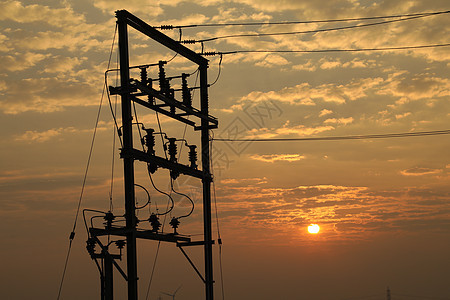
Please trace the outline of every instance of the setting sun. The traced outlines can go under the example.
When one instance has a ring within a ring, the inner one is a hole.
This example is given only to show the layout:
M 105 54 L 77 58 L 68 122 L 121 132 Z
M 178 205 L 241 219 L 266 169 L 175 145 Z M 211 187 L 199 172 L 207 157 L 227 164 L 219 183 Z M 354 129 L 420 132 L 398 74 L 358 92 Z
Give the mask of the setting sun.
M 312 224 L 308 226 L 308 232 L 312 234 L 316 234 L 319 233 L 320 229 L 320 226 L 317 224 Z

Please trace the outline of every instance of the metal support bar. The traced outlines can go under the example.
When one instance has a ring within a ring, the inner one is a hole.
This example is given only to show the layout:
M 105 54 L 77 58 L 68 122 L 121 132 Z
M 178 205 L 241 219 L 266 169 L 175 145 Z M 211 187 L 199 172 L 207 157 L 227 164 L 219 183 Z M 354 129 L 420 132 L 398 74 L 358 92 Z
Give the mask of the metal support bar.
M 196 267 L 194 264 L 182 247 L 178 246 L 180 247 L 178 247 L 183 254 L 191 265 L 203 282 L 206 283 L 205 279 L 204 278 L 200 272 Z
M 161 167 L 166 169 L 179 171 L 180 173 L 184 174 L 201 179 L 207 178 L 211 179 L 211 175 L 203 172 L 199 170 L 191 168 L 191 167 L 177 163 L 172 162 L 164 158 L 159 157 L 154 155 L 151 155 L 140 150 L 133 149 L 129 151 L 122 150 L 120 154 L 122 157 L 131 157 L 137 160 L 149 163 L 153 163 Z
M 175 115 L 166 110 L 162 109 L 163 106 L 161 106 L 152 105 L 152 104 L 133 96 L 131 96 L 131 99 L 135 102 L 141 105 L 154 110 L 167 116 L 171 117 L 175 119 L 191 126 L 195 126 L 195 122 Z M 165 108 L 167 105 L 164 106 Z
M 131 158 L 123 158 L 124 172 L 125 208 L 126 226 L 128 230 L 126 237 L 127 259 L 128 295 L 128 300 L 138 300 L 137 256 L 136 235 L 135 197 L 134 190 L 134 160 Z M 132 122 L 132 115 L 130 95 L 130 83 L 129 62 L 127 17 L 123 15 L 117 14 L 117 18 L 119 41 L 120 73 L 120 80 L 122 90 L 127 92 L 121 94 L 122 112 L 123 142 L 123 148 L 125 151 L 133 149 Z
M 212 232 L 211 199 L 211 178 L 205 178 L 202 180 L 203 188 L 203 213 L 204 235 L 204 239 L 205 243 L 204 248 L 205 272 L 205 290 L 206 300 L 214 300 L 213 262 L 212 256 Z M 201 121 L 201 131 L 202 169 L 205 174 L 210 174 L 210 160 L 209 127 L 209 122 L 203 118 Z M 207 71 L 207 65 L 199 66 L 200 78 L 200 93 L 201 111 L 204 115 L 208 115 L 209 105 L 208 94 Z
M 205 245 L 205 241 L 195 241 L 193 242 L 188 242 L 178 243 L 177 241 L 177 247 L 183 247 L 196 246 Z M 215 241 L 212 241 L 212 244 L 215 244 Z
M 106 248 L 96 236 L 94 236 L 94 238 L 97 244 L 101 247 L 103 252 L 107 254 L 106 255 L 110 256 L 113 264 L 117 269 L 122 276 L 123 276 L 126 281 L 128 281 L 128 277 L 122 269 L 115 261 L 113 257 L 111 257 L 111 255 Z
M 179 109 L 184 111 L 189 114 L 196 116 L 199 118 L 207 120 L 212 123 L 216 125 L 218 124 L 218 123 L 217 119 L 211 116 L 203 114 L 200 110 L 190 107 L 184 105 L 183 102 L 177 101 L 178 100 L 168 98 L 159 92 L 152 88 L 147 87 L 142 84 L 138 81 L 137 80 L 133 80 L 133 82 L 137 88 L 148 95 L 150 95 L 159 99 L 169 105 L 174 106 Z
M 116 17 L 125 21 L 131 26 L 137 30 L 158 42 L 176 52 L 195 63 L 199 65 L 208 65 L 208 60 L 176 41 L 170 38 L 152 27 L 137 17 L 131 14 L 125 10 L 120 10 L 116 12 Z
M 156 240 L 168 242 L 176 243 L 180 241 L 186 242 L 190 242 L 191 240 L 189 237 L 178 235 L 163 233 L 156 233 L 150 230 L 137 230 L 136 233 L 136 237 L 141 239 Z M 110 235 L 125 236 L 128 234 L 128 230 L 125 228 L 112 228 L 108 230 L 104 229 L 96 228 L 91 228 L 90 231 L 91 235 L 95 237 L 100 236 Z

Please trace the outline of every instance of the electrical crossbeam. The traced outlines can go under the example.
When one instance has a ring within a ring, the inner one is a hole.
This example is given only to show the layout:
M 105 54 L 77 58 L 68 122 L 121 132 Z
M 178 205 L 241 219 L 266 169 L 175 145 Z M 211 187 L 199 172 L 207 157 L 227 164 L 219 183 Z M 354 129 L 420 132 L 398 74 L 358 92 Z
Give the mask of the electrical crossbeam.
M 206 120 L 210 123 L 209 128 L 213 129 L 218 127 L 218 119 L 210 115 L 205 115 L 199 110 L 193 107 L 186 106 L 181 102 L 174 99 L 170 99 L 154 89 L 146 86 L 137 80 L 131 80 L 131 87 L 135 86 L 138 89 L 144 93 L 144 95 L 150 95 L 154 97 L 159 99 L 169 106 L 173 106 L 185 112 L 185 114 L 173 114 L 168 111 L 160 110 L 160 112 L 168 115 L 168 116 L 176 118 L 178 120 L 195 127 L 196 129 L 200 129 L 200 127 L 195 126 L 195 123 L 185 118 L 182 118 L 182 115 L 193 115 L 201 119 Z M 131 94 L 132 100 L 140 104 L 152 109 L 158 108 L 159 107 L 152 104 L 135 97 L 137 95 Z
M 193 126 L 195 130 L 200 130 L 202 126 L 197 126 L 195 122 L 183 117 L 186 116 L 193 115 L 209 122 L 208 129 L 214 129 L 218 127 L 218 119 L 212 116 L 203 114 L 200 110 L 193 107 L 188 107 L 181 102 L 167 97 L 158 91 L 152 88 L 146 86 L 137 80 L 133 79 L 132 78 L 130 86 L 129 94 L 132 101 L 148 108 L 154 110 L 167 116 L 171 117 L 188 125 Z M 145 95 L 154 97 L 164 102 L 166 104 L 159 105 L 140 99 L 139 96 L 145 96 Z M 183 113 L 175 114 L 162 108 L 166 106 L 172 106 L 185 112 Z M 111 96 L 112 95 L 122 94 L 121 87 L 116 87 L 110 86 L 109 88 Z M 132 93 L 137 91 L 138 88 L 142 93 Z
M 136 230 L 136 237 L 142 239 L 155 240 L 175 243 L 184 242 L 190 243 L 192 239 L 186 236 L 178 235 L 163 233 L 156 233 L 150 230 Z M 126 236 L 129 231 L 125 228 L 113 228 L 109 229 L 97 228 L 90 228 L 89 230 L 92 236 L 104 236 L 109 235 Z
M 166 159 L 153 155 L 151 155 L 140 150 L 132 149 L 129 151 L 122 150 L 121 155 L 120 153 L 121 158 L 128 158 L 130 157 L 137 160 L 149 163 L 153 163 L 160 167 L 180 172 L 180 173 L 201 179 L 207 179 L 211 180 L 211 174 L 208 174 L 201 171 L 182 164 L 172 162 Z
M 200 66 L 208 66 L 208 60 L 176 41 L 167 36 L 151 26 L 146 23 L 137 17 L 125 10 L 120 10 L 116 12 L 116 17 L 122 21 L 126 22 L 129 25 L 144 34 L 165 46 L 176 52 Z

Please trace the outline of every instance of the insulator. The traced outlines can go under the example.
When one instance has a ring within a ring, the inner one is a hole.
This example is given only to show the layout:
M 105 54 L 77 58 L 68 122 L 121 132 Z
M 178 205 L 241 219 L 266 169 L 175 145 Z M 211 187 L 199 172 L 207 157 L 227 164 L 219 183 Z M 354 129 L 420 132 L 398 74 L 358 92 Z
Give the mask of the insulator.
M 178 225 L 179 227 L 180 222 L 177 218 L 173 217 L 170 222 L 171 223 L 169 223 L 174 230 L 174 234 L 178 234 L 177 231 Z
M 147 83 L 147 87 L 152 90 L 153 88 L 153 80 L 150 78 L 148 78 Z M 149 103 L 153 103 L 154 101 L 154 97 L 152 95 L 148 95 L 148 101 Z
M 193 39 L 187 39 L 189 40 L 185 40 L 181 41 L 181 43 L 186 44 L 195 44 L 197 41 Z
M 176 140 L 175 138 L 168 138 L 169 142 L 168 148 L 169 160 L 172 162 L 177 162 L 177 158 L 176 157 L 177 153 L 177 149 Z
M 188 145 L 189 149 L 189 155 L 190 167 L 194 169 L 197 169 L 197 156 L 196 145 Z
M 111 229 L 113 220 L 115 219 L 115 217 L 112 212 L 107 212 L 105 215 L 104 220 L 105 218 L 106 223 L 105 225 L 106 229 Z
M 93 238 L 88 238 L 88 240 L 86 242 L 86 248 L 88 252 L 91 256 L 93 256 L 95 252 L 95 242 Z
M 146 87 L 148 79 L 147 74 L 147 69 L 144 67 L 143 67 L 139 70 L 141 70 L 140 75 L 141 80 L 141 84 L 145 85 Z
M 172 25 L 161 25 L 160 28 L 162 30 L 173 30 L 174 26 Z
M 126 243 L 126 241 L 124 240 L 119 240 L 115 241 L 115 243 L 118 249 L 123 249 Z
M 214 56 L 218 54 L 217 52 L 213 51 L 211 52 L 205 52 L 201 54 L 204 56 Z
M 192 107 L 192 97 L 190 89 L 188 88 L 187 79 L 187 78 L 189 75 L 185 73 L 182 73 L 182 94 L 183 104 L 189 107 Z
M 175 180 L 179 177 L 180 173 L 179 171 L 175 170 L 171 170 L 170 173 L 171 178 L 174 180 Z
M 147 153 L 151 155 L 155 155 L 155 149 L 154 151 L 155 143 L 154 129 L 150 128 L 143 128 L 144 132 L 145 130 L 147 134 L 141 139 L 143 139 L 143 143 L 147 148 Z
M 160 224 L 158 216 L 153 213 L 152 213 L 149 218 L 149 221 L 152 227 L 152 231 L 156 233 L 157 232 L 158 232 L 161 226 L 161 222 Z
M 168 80 L 166 78 L 166 74 L 164 68 L 165 61 L 159 61 L 159 84 L 161 93 L 166 94 L 167 94 L 169 89 L 170 89 L 170 84 Z
M 158 166 L 156 164 L 150 163 L 147 166 L 148 170 L 151 174 L 155 173 L 158 168 Z

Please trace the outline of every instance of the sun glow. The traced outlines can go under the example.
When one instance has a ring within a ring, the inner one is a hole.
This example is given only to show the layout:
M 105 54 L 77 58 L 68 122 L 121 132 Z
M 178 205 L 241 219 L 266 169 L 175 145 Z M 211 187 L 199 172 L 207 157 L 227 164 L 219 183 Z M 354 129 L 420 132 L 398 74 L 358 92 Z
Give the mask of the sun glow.
M 317 224 L 312 224 L 308 226 L 308 232 L 311 234 L 315 234 L 319 233 L 320 229 L 320 226 Z

